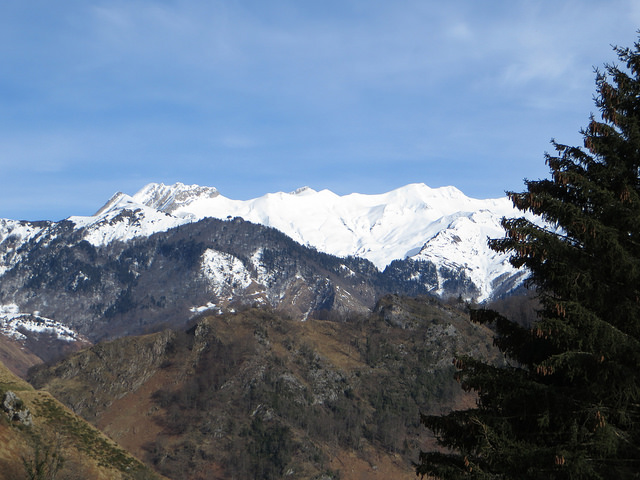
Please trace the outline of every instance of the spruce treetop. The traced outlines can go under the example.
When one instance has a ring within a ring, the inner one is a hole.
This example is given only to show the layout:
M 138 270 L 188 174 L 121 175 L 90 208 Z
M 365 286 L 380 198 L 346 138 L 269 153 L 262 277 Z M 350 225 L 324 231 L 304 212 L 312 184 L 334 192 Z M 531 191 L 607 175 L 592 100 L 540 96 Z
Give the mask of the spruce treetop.
M 505 356 L 508 367 L 490 365 L 471 358 L 458 358 L 456 364 L 462 388 L 477 393 L 477 407 L 443 416 L 422 416 L 422 423 L 434 432 L 445 451 L 422 453 L 416 470 L 419 475 L 429 474 L 444 479 L 472 478 L 481 479 L 577 479 L 640 478 L 640 455 L 640 42 L 629 48 L 614 47 L 620 65 L 608 64 L 596 72 L 595 104 L 600 113 L 599 121 L 593 114 L 582 133 L 585 145 L 576 148 L 553 141 L 555 155 L 545 155 L 551 178 L 525 182 L 525 192 L 507 192 L 517 209 L 540 216 L 547 226 L 541 227 L 523 217 L 502 220 L 506 237 L 489 241 L 494 251 L 511 253 L 511 264 L 530 270 L 529 287 L 535 290 L 541 305 L 537 321 L 529 328 L 486 309 L 472 312 L 473 321 L 492 325 L 496 333 L 495 343 Z

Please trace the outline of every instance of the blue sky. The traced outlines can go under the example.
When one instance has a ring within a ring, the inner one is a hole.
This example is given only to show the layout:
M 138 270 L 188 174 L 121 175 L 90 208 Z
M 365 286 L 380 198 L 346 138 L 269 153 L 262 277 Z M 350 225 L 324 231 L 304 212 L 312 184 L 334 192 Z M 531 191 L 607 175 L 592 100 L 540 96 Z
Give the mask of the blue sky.
M 640 26 L 640 2 L 629 0 L 588 1 L 366 0 L 253 0 L 161 1 L 25 0 L 0 3 L 0 218 L 58 220 L 70 215 L 91 215 L 117 191 L 133 194 L 148 182 L 183 183 L 215 186 L 227 198 L 246 199 L 277 191 L 291 191 L 304 185 L 340 193 L 382 193 L 418 181 L 431 186 L 455 185 L 471 197 L 487 198 L 523 188 L 523 179 L 547 177 L 543 156 L 551 138 L 572 145 L 582 144 L 579 132 L 594 110 L 594 68 L 616 59 L 610 45 L 632 46 Z

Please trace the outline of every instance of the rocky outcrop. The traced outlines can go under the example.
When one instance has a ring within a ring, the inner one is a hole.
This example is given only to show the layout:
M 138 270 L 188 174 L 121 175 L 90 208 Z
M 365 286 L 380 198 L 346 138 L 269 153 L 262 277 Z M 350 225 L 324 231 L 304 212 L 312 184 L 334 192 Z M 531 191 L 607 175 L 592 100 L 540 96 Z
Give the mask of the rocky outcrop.
M 23 401 L 12 391 L 7 391 L 4 395 L 2 406 L 3 411 L 7 414 L 9 421 L 16 421 L 26 426 L 32 426 L 33 422 L 31 412 L 25 406 Z

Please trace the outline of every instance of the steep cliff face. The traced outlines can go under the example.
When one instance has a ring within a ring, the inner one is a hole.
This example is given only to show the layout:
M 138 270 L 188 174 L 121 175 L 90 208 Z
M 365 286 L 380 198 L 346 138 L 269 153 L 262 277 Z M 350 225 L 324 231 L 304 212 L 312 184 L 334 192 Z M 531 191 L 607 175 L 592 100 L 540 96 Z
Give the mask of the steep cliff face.
M 48 390 L 170 478 L 178 478 L 218 478 L 322 478 L 354 479 L 376 474 L 391 478 L 413 474 L 410 462 L 421 445 L 419 412 L 447 410 L 468 401 L 453 379 L 451 361 L 455 353 L 469 353 L 486 358 L 495 358 L 490 331 L 469 323 L 463 311 L 428 298 L 414 299 L 389 295 L 380 302 L 374 314 L 341 317 L 341 321 L 313 320 L 301 322 L 283 317 L 272 310 L 251 308 L 232 314 L 203 316 L 185 331 L 155 333 L 141 337 L 118 339 L 76 354 L 56 365 L 35 369 L 30 380 Z

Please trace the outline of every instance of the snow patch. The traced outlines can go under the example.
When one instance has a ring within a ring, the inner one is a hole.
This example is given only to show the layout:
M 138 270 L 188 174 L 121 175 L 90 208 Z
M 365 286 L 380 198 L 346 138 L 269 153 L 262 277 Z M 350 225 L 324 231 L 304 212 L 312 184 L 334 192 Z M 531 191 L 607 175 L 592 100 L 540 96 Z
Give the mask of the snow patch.
M 60 340 L 69 342 L 82 340 L 80 336 L 77 332 L 61 323 L 45 317 L 40 316 L 39 312 L 27 313 L 21 313 L 18 306 L 13 303 L 8 305 L 0 305 L 0 333 L 19 340 L 24 340 L 28 337 L 22 332 L 45 333 L 53 335 Z
M 191 307 L 190 310 L 192 313 L 197 314 L 209 311 L 215 311 L 215 313 L 221 314 L 222 310 L 215 304 L 209 301 L 206 305 L 194 307 Z
M 255 271 L 255 279 L 257 283 L 264 286 L 269 286 L 273 282 L 275 278 L 275 274 L 267 269 L 262 262 L 263 251 L 264 252 L 263 248 L 258 248 L 253 254 L 250 258 L 251 263 Z
M 23 244 L 38 236 L 49 224 L 49 222 L 42 226 L 37 226 L 33 223 L 4 219 L 0 219 L 0 276 L 13 267 L 19 260 L 20 256 L 17 252 Z
M 230 254 L 211 249 L 207 249 L 202 256 L 201 266 L 201 270 L 204 276 L 208 281 L 211 289 L 216 295 L 220 296 L 227 292 L 233 292 L 246 289 L 251 285 L 252 281 L 250 273 L 246 268 L 240 259 Z
M 344 264 L 342 264 L 341 263 L 340 268 L 346 277 L 352 277 L 356 276 L 356 273 Z

